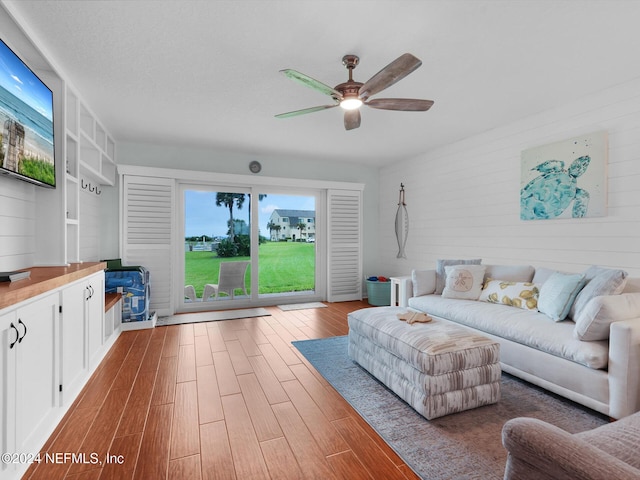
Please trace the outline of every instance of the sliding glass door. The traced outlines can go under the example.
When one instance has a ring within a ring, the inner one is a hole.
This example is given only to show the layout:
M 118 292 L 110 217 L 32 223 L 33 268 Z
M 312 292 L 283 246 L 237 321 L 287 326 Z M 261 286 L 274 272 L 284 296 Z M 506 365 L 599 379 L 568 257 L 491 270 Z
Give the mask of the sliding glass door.
M 261 237 L 261 244 L 259 250 L 259 292 L 261 296 L 294 295 L 314 294 L 316 287 L 316 197 L 308 195 L 266 194 L 259 210 L 259 218 Z
M 182 185 L 180 191 L 182 204 L 184 241 L 181 254 L 184 292 L 178 311 L 212 310 L 245 306 L 291 303 L 293 297 L 306 301 L 319 298 L 316 291 L 318 273 L 316 268 L 317 248 L 317 208 L 320 192 L 305 193 L 267 190 L 263 187 L 237 187 L 206 185 Z
M 239 189 L 223 189 L 204 186 L 193 186 L 183 189 L 184 215 L 184 298 L 185 303 L 225 301 L 234 302 L 249 299 L 251 294 L 251 238 L 248 211 L 249 213 L 250 192 Z

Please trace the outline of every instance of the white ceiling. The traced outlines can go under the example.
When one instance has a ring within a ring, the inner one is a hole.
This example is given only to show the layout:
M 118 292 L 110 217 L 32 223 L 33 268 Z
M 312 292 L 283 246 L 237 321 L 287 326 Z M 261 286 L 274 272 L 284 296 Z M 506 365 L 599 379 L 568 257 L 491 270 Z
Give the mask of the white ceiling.
M 248 153 L 297 155 L 379 165 L 421 153 L 640 76 L 640 0 L 433 0 L 429 1 L 377 0 L 180 0 L 6 1 L 7 5 L 65 77 L 69 79 L 117 141 L 137 141 L 236 150 Z M 429 112 L 394 112 L 363 107 L 361 128 L 345 132 L 340 108 L 286 119 L 274 119 L 275 114 L 330 103 L 330 99 L 279 74 L 282 68 L 293 68 L 334 87 L 348 78 L 340 59 L 347 53 L 361 57 L 353 77 L 362 83 L 405 51 L 422 59 L 422 67 L 376 97 L 428 98 L 436 102 Z

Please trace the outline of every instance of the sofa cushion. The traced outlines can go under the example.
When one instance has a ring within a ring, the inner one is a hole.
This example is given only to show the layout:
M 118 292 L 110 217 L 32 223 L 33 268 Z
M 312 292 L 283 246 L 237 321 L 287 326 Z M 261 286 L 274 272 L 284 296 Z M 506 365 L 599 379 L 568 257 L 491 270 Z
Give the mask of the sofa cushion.
M 434 293 L 436 286 L 436 272 L 434 269 L 428 270 L 417 270 L 413 269 L 411 274 L 413 291 L 413 296 L 417 296 Z
M 557 270 L 550 269 L 545 267 L 538 267 L 535 269 L 535 273 L 533 277 L 532 282 L 540 286 L 546 282 L 546 281 L 552 274 L 557 272 Z
M 455 265 L 455 266 L 445 266 L 446 278 L 445 286 L 441 296 L 448 298 L 477 300 L 482 290 L 484 275 L 486 267 L 482 265 Z
M 498 303 L 524 309 L 538 311 L 537 302 L 539 293 L 539 289 L 534 283 L 528 282 L 518 282 L 499 280 L 490 280 L 485 283 L 478 300 L 491 303 Z
M 629 293 L 640 292 L 640 278 L 636 277 L 627 277 L 627 279 L 625 287 L 622 293 Z
M 575 324 L 571 321 L 555 322 L 542 313 L 509 307 L 503 305 L 469 300 L 456 300 L 444 298 L 439 295 L 424 295 L 424 296 L 409 298 L 409 307 L 429 314 L 480 330 L 487 333 L 529 346 L 538 350 L 596 369 L 606 368 L 608 361 L 608 341 L 583 342 L 573 336 Z
M 436 266 L 436 285 L 435 294 L 441 294 L 443 290 L 445 285 L 446 277 L 445 266 L 460 265 L 462 264 L 467 265 L 478 265 L 481 263 L 481 259 L 460 260 L 461 259 L 438 259 Z
M 597 296 L 590 300 L 575 321 L 575 336 L 583 341 L 590 341 L 605 340 L 609 338 L 610 328 L 610 324 L 617 321 L 640 317 L 640 293 L 625 293 L 616 295 Z
M 538 302 L 538 310 L 556 321 L 561 321 L 566 318 L 576 297 L 585 284 L 585 278 L 583 274 L 563 274 L 559 272 L 555 272 L 541 285 Z
M 533 278 L 535 271 L 534 267 L 530 265 L 486 265 L 485 280 L 492 279 L 496 279 L 513 282 L 531 282 Z
M 570 310 L 569 317 L 575 320 L 579 317 L 583 310 L 591 299 L 598 296 L 607 295 L 616 295 L 622 293 L 626 284 L 627 272 L 620 270 L 609 269 L 596 266 L 591 266 L 585 273 L 585 279 L 587 283 L 577 296 Z

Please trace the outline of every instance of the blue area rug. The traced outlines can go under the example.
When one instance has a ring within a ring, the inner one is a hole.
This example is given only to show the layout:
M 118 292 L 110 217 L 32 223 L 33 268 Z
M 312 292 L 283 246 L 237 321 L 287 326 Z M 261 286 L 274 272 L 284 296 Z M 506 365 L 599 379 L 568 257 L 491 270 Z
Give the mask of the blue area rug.
M 606 417 L 506 374 L 502 376 L 501 401 L 496 404 L 482 407 L 428 421 L 367 372 L 348 357 L 348 336 L 291 342 L 311 362 L 316 369 L 361 415 L 421 478 L 430 480 L 459 479 L 498 480 L 503 478 L 506 454 L 501 442 L 501 430 L 506 421 L 514 417 L 526 416 L 541 419 L 573 433 L 590 429 L 609 422 Z

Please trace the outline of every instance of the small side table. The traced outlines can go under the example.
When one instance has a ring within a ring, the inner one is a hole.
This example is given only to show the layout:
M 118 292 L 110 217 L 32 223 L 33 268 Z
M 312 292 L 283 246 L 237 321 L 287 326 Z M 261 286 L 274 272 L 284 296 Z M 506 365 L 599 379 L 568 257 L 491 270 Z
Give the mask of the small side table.
M 390 305 L 395 306 L 406 307 L 408 303 L 408 300 L 411 295 L 409 291 L 409 288 L 411 280 L 411 276 L 400 276 L 398 277 L 390 277 L 391 285 Z

